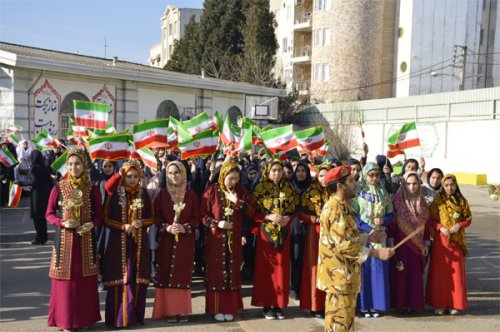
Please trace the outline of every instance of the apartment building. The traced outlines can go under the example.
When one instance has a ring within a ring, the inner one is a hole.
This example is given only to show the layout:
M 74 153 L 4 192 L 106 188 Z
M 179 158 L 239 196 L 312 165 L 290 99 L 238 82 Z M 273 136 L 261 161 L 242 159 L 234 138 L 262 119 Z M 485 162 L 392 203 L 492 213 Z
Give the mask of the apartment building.
M 175 40 L 178 40 L 183 37 L 185 25 L 189 22 L 190 18 L 194 15 L 197 21 L 199 22 L 203 9 L 182 8 L 178 8 L 171 5 L 168 5 L 161 19 L 161 41 L 151 47 L 150 51 L 149 64 L 152 66 L 162 68 L 167 64 L 174 49 L 174 44 Z

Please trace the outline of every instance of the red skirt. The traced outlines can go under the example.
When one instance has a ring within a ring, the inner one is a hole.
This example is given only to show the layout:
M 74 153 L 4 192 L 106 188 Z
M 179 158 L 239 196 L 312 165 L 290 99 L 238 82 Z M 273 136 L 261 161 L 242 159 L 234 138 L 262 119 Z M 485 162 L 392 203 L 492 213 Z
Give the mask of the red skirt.
M 233 315 L 243 308 L 243 303 L 242 299 L 241 290 L 231 291 L 211 291 L 207 289 L 206 292 L 206 314 L 215 314 L 219 313 L 226 314 L 233 314 Z

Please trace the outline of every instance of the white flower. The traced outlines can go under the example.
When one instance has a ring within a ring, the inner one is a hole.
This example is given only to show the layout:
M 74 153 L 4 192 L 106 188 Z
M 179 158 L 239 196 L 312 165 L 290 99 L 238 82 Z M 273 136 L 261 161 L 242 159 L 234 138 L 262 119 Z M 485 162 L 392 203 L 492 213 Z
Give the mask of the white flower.
M 286 199 L 286 194 L 284 192 L 280 192 L 279 195 L 279 201 L 282 202 Z
M 454 219 L 458 219 L 460 217 L 460 213 L 456 212 L 454 212 L 453 217 Z
M 142 200 L 138 198 L 133 200 L 131 206 L 130 205 L 131 210 L 135 211 L 136 210 L 143 207 Z
M 185 207 L 185 203 L 179 202 L 181 203 L 174 204 L 173 208 L 176 213 L 179 214 L 180 214 L 180 213 Z
M 228 207 L 226 207 L 225 210 L 224 215 L 227 216 L 232 216 L 234 212 L 234 210 L 232 208 Z

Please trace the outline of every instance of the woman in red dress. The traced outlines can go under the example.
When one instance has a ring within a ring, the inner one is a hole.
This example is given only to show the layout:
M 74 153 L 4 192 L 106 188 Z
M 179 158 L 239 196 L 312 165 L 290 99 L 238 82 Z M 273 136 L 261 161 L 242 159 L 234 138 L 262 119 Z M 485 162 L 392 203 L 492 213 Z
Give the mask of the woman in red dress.
M 195 237 L 195 230 L 198 226 L 200 221 L 199 206 L 199 201 L 196 195 L 192 190 L 187 188 L 187 174 L 184 165 L 178 161 L 171 161 L 166 168 L 167 188 L 161 190 L 155 201 L 155 223 L 159 229 L 158 236 L 158 245 L 156 257 L 156 268 L 155 283 L 156 291 L 153 310 L 153 319 L 160 319 L 165 318 L 171 323 L 188 321 L 188 314 L 192 313 L 191 296 L 191 275 L 193 267 L 195 249 L 194 245 Z
M 268 163 L 253 193 L 256 204 L 255 220 L 259 226 L 256 247 L 252 305 L 264 307 L 263 314 L 266 319 L 285 319 L 283 309 L 287 307 L 289 299 L 290 283 L 290 221 L 297 212 L 299 205 L 299 197 L 289 182 L 284 179 L 283 172 L 283 166 L 279 160 L 275 159 Z
M 467 294 L 465 268 L 465 258 L 468 248 L 465 233 L 465 228 L 471 225 L 472 217 L 471 212 L 467 201 L 461 193 L 455 175 L 449 174 L 442 178 L 442 187 L 429 207 L 431 221 L 431 227 L 434 231 L 434 239 L 432 247 L 432 253 L 430 261 L 426 293 L 426 303 L 434 307 L 436 315 L 443 315 L 448 308 L 450 314 L 455 315 L 467 308 Z
M 302 275 L 300 295 L 300 308 L 303 310 L 309 310 L 313 316 L 320 318 L 324 318 L 325 302 L 325 292 L 316 288 L 317 280 L 317 266 L 319 245 L 320 227 L 320 217 L 323 206 L 328 200 L 330 195 L 324 181 L 325 175 L 331 167 L 324 165 L 319 169 L 317 180 L 315 180 L 301 198 L 301 208 L 300 217 L 301 221 L 307 225 L 304 260 L 302 271 Z
M 244 215 L 252 218 L 255 207 L 252 197 L 240 182 L 240 170 L 237 164 L 231 162 L 227 162 L 222 165 L 219 175 L 218 183 L 213 184 L 205 191 L 202 201 L 202 216 L 204 224 L 209 228 L 206 232 L 205 259 L 206 267 L 206 313 L 214 315 L 216 321 L 232 321 L 236 312 L 243 308 L 240 269 L 243 258 L 243 246 L 246 242 L 244 235 Z
M 57 186 L 52 189 L 46 212 L 46 218 L 52 225 L 56 226 L 56 231 L 49 276 L 52 280 L 48 318 L 48 326 L 69 330 L 89 327 L 101 319 L 99 307 L 99 300 L 97 278 L 99 271 L 99 263 L 96 251 L 96 238 L 93 228 L 102 224 L 102 215 L 101 196 L 98 188 L 91 183 L 85 165 L 85 158 L 83 150 L 69 149 L 66 165 L 69 175 L 68 179 L 61 180 Z M 62 209 L 62 218 L 57 215 L 58 209 Z

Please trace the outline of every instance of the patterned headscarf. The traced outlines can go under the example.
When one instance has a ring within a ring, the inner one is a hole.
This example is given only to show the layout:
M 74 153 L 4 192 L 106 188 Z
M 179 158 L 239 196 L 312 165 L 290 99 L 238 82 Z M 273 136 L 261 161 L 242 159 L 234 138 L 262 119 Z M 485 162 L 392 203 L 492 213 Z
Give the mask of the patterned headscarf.
M 120 171 L 121 175 L 121 182 L 123 186 L 124 186 L 127 193 L 129 193 L 134 194 L 138 192 L 142 186 L 141 185 L 141 181 L 140 181 L 142 173 L 143 172 L 141 168 L 137 162 L 133 161 L 126 161 L 122 166 Z M 139 181 L 137 185 L 133 187 L 127 185 L 125 181 L 126 176 L 131 169 L 132 171 L 132 169 L 136 170 L 138 174 L 139 178 Z
M 323 187 L 319 182 L 318 178 L 315 178 L 312 183 L 309 187 L 304 193 L 301 198 L 301 208 L 305 213 L 319 217 L 321 213 L 322 209 L 324 205 L 328 200 L 330 196 L 327 187 Z M 322 165 L 318 171 L 318 175 L 322 170 L 327 170 L 331 169 L 329 165 Z
M 69 149 L 68 152 L 66 162 L 66 166 L 71 156 L 72 157 L 75 156 L 79 158 L 83 166 L 83 170 L 81 174 L 77 177 L 72 176 L 68 171 L 69 176 L 69 180 L 73 188 L 78 188 L 82 190 L 89 182 L 89 177 L 86 168 L 86 159 L 83 150 L 79 149 Z
M 425 224 L 429 216 L 429 212 L 426 203 L 425 199 L 422 193 L 419 175 L 415 172 L 405 173 L 401 181 L 401 185 L 392 200 L 397 224 L 398 228 L 404 235 L 408 235 L 420 226 Z M 424 232 L 420 232 L 411 239 L 411 243 L 417 247 L 419 253 L 421 253 L 424 248 Z M 407 181 L 410 176 L 415 176 L 417 179 L 418 188 L 417 192 L 413 194 L 409 192 L 407 185 Z
M 218 183 L 220 187 L 223 192 L 227 192 L 228 190 L 225 185 L 225 179 L 227 175 L 234 171 L 236 171 L 241 174 L 238 165 L 232 162 L 225 162 L 221 167 L 218 180 Z
M 452 179 L 455 183 L 457 187 L 455 193 L 452 195 L 448 195 L 443 187 L 442 187 L 429 207 L 430 215 L 432 219 L 448 229 L 452 227 L 456 224 L 465 221 L 471 221 L 472 216 L 468 202 L 461 193 L 455 176 L 451 174 L 448 174 L 443 177 L 442 182 L 443 186 L 446 180 Z M 464 229 L 460 228 L 458 232 L 451 234 L 450 240 L 459 245 L 462 249 L 465 256 L 469 252 Z
M 378 163 L 369 162 L 364 167 L 361 173 L 361 177 L 357 185 L 357 196 L 350 201 L 353 208 L 359 215 L 362 221 L 368 224 L 370 227 L 374 228 L 373 218 L 378 217 L 383 217 L 387 214 L 392 212 L 392 203 L 389 195 L 380 182 L 378 184 L 372 185 L 367 183 L 367 174 L 374 169 L 380 170 Z
M 173 203 L 176 204 L 180 202 L 183 202 L 186 191 L 187 183 L 187 172 L 185 167 L 183 163 L 179 161 L 170 161 L 164 171 L 168 173 L 168 169 L 172 166 L 176 166 L 181 174 L 181 181 L 178 185 L 174 185 L 170 180 L 167 173 L 166 175 L 167 183 L 167 189 L 171 196 Z

